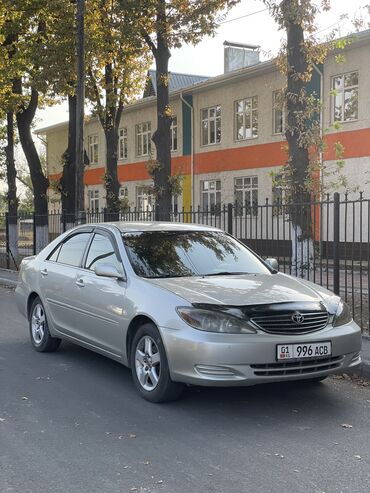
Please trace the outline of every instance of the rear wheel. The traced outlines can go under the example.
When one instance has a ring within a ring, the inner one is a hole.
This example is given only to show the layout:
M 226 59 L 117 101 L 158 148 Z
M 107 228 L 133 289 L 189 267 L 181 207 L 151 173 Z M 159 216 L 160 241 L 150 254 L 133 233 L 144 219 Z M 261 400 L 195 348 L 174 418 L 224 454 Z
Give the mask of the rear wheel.
M 29 321 L 29 325 L 31 341 L 32 344 L 35 349 L 40 352 L 52 352 L 57 350 L 62 340 L 51 336 L 48 327 L 46 315 L 44 307 L 39 297 L 37 297 L 33 302 L 30 310 Z
M 144 323 L 137 331 L 133 339 L 130 359 L 133 378 L 136 387 L 142 397 L 148 401 L 156 403 L 169 401 L 177 399 L 180 395 L 184 387 L 182 383 L 173 382 L 170 377 L 169 368 L 164 346 L 159 332 L 153 323 Z

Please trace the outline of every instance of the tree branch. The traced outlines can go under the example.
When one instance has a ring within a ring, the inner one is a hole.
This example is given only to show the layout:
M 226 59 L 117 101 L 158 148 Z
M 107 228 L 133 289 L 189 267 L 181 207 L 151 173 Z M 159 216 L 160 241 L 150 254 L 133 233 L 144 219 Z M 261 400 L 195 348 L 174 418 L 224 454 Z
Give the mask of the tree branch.
M 141 30 L 141 33 L 145 41 L 151 50 L 154 56 L 156 57 L 157 52 L 157 48 L 153 42 L 149 35 L 145 30 Z

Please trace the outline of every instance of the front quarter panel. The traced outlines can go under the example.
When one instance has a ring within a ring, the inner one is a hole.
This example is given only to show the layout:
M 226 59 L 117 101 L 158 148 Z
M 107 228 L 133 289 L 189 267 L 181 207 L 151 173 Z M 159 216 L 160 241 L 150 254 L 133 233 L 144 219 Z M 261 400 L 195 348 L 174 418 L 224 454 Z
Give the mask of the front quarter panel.
M 128 279 L 126 292 L 124 318 L 125 318 L 124 328 L 124 340 L 126 340 L 128 327 L 133 319 L 138 316 L 144 316 L 152 320 L 159 330 L 163 328 L 169 328 L 175 331 L 184 328 L 184 323 L 176 313 L 176 306 L 192 306 L 189 302 L 180 297 L 175 294 L 151 284 L 144 279 L 134 276 Z M 123 363 L 128 365 L 126 351 L 123 351 Z M 164 344 L 166 347 L 166 341 L 164 340 Z

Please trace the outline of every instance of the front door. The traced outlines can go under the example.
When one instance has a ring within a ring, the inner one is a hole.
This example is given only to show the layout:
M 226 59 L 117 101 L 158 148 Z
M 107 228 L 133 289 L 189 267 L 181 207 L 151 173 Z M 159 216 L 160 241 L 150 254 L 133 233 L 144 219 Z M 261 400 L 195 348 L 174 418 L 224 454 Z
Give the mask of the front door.
M 83 340 L 115 355 L 121 355 L 124 344 L 123 328 L 124 318 L 124 305 L 126 282 L 121 280 L 97 276 L 94 270 L 99 263 L 110 264 L 116 267 L 119 272 L 123 274 L 123 267 L 113 237 L 107 232 L 100 230 L 95 233 L 86 256 L 83 267 L 78 272 L 76 283 L 78 290 L 76 297 L 81 315 L 80 333 Z

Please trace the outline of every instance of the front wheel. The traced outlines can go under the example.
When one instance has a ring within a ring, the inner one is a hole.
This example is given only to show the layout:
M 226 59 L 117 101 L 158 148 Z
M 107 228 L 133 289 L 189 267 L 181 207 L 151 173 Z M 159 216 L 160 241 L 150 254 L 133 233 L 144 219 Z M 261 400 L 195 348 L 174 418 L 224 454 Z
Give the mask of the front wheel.
M 133 378 L 136 387 L 142 397 L 148 401 L 156 403 L 169 401 L 177 399 L 180 395 L 184 387 L 182 383 L 173 382 L 170 377 L 169 368 L 164 346 L 159 332 L 155 325 L 150 323 L 144 323 L 137 331 L 133 339 L 131 350 L 131 356 L 130 360 Z
M 30 310 L 29 323 L 31 342 L 35 349 L 40 352 L 52 352 L 57 350 L 62 340 L 51 336 L 49 330 L 45 311 L 44 307 L 39 297 L 37 297 L 33 302 Z

